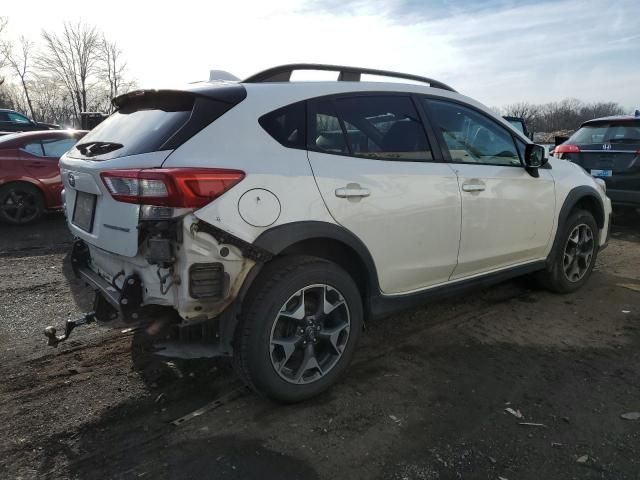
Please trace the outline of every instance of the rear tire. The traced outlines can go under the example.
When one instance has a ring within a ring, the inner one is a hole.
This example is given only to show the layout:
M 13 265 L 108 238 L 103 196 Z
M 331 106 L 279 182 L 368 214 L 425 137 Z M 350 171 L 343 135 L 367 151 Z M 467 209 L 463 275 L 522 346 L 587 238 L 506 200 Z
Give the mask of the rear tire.
M 27 183 L 11 183 L 0 187 L 0 221 L 15 225 L 23 225 L 35 222 L 41 217 L 45 209 L 45 203 L 44 198 L 40 190 L 36 187 Z
M 234 358 L 237 370 L 246 383 L 257 392 L 272 399 L 287 403 L 299 402 L 315 396 L 326 390 L 342 376 L 351 361 L 362 330 L 363 322 L 363 309 L 359 290 L 351 277 L 337 265 L 318 258 L 293 256 L 277 259 L 267 265 L 252 287 L 245 301 L 235 341 Z
M 599 230 L 593 215 L 585 210 L 576 210 L 571 214 L 559 233 L 559 241 L 557 245 L 557 249 L 553 254 L 553 263 L 548 270 L 538 273 L 537 278 L 541 286 L 557 293 L 568 293 L 576 291 L 588 281 L 595 264 L 599 247 Z

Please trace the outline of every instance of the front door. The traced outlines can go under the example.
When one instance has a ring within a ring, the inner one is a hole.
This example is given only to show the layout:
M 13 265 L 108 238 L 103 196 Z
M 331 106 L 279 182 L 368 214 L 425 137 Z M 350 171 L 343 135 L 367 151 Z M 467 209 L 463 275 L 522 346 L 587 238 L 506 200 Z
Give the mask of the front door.
M 446 282 L 456 266 L 460 234 L 461 205 L 456 173 L 432 149 L 423 125 L 412 98 L 406 95 L 376 94 L 319 99 L 308 103 L 308 157 L 324 202 L 335 220 L 360 238 L 369 250 L 374 260 L 383 293 L 403 293 Z
M 538 169 L 539 177 L 534 177 L 524 169 L 521 158 L 524 153 L 524 142 L 516 138 L 504 127 L 483 113 L 455 102 L 425 99 L 425 105 L 441 143 L 449 154 L 452 166 L 457 173 L 462 201 L 462 229 L 458 263 L 451 280 L 458 279 L 544 258 L 548 249 L 555 216 L 555 202 L 554 179 L 547 169 Z

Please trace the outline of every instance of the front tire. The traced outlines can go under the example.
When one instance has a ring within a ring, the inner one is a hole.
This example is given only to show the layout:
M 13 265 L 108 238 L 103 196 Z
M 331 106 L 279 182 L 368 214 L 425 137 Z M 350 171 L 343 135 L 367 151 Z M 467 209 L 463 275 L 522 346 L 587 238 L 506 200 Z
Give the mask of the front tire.
M 599 230 L 593 215 L 585 210 L 576 210 L 569 217 L 559 234 L 559 241 L 553 256 L 553 262 L 550 269 L 542 272 L 538 275 L 538 279 L 542 286 L 558 293 L 568 293 L 578 290 L 588 281 L 595 264 L 599 247 Z
M 249 386 L 259 393 L 275 400 L 288 403 L 299 402 L 315 396 L 326 390 L 340 378 L 350 363 L 361 333 L 363 324 L 363 311 L 360 293 L 352 278 L 340 267 L 330 262 L 312 257 L 283 257 L 267 265 L 250 291 L 243 308 L 235 346 L 235 362 L 240 374 Z

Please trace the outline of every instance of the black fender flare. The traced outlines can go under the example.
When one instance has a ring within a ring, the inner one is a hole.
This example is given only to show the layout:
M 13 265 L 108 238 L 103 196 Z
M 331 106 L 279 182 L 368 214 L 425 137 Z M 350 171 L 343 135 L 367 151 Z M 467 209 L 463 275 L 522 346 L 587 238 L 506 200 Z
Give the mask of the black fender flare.
M 253 245 L 258 248 L 266 251 L 275 256 L 299 242 L 314 239 L 330 239 L 341 243 L 352 249 L 358 256 L 365 269 L 368 282 L 369 291 L 374 294 L 380 292 L 377 270 L 371 254 L 363 242 L 354 233 L 339 225 L 321 221 L 299 221 L 276 226 L 264 231 L 254 240 Z
M 270 260 L 292 246 L 302 241 L 314 239 L 328 239 L 340 242 L 353 250 L 365 268 L 370 295 L 379 295 L 379 286 L 377 272 L 373 259 L 368 249 L 358 237 L 348 230 L 338 225 L 320 221 L 301 221 L 275 226 L 263 232 L 251 243 L 243 241 L 216 228 L 203 223 L 199 228 L 215 236 L 221 241 L 238 246 L 244 254 L 256 262 L 250 271 L 235 299 L 222 313 L 220 317 L 221 350 L 230 356 L 233 351 L 233 340 L 235 336 L 243 301 L 266 262 Z M 367 309 L 369 298 L 364 304 Z
M 586 185 L 581 185 L 571 189 L 565 198 L 558 215 L 558 221 L 553 245 L 547 259 L 547 269 L 551 268 L 555 259 L 555 256 L 560 246 L 560 233 L 563 229 L 568 219 L 569 215 L 578 203 L 586 198 L 595 201 L 596 206 L 595 219 L 597 224 L 600 229 L 604 228 L 605 216 L 605 211 L 604 204 L 600 195 L 594 187 Z

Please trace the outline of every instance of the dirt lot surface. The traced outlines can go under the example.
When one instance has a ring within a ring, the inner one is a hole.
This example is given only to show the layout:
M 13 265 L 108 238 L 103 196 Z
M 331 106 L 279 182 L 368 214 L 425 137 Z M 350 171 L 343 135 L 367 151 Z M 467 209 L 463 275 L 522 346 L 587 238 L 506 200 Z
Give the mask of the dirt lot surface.
M 60 215 L 51 215 L 36 226 L 21 228 L 0 227 L 0 478 L 287 479 L 640 479 L 640 420 L 623 420 L 620 414 L 640 411 L 640 292 L 631 288 L 640 286 L 640 222 L 637 218 L 615 227 L 609 248 L 602 253 L 592 279 L 582 291 L 564 297 L 529 288 L 521 280 L 436 303 L 378 322 L 370 323 L 347 377 L 328 393 L 312 401 L 294 406 L 279 406 L 242 389 L 227 361 L 180 361 L 146 364 L 131 353 L 132 336 L 93 325 L 77 329 L 70 341 L 56 349 L 46 347 L 42 329 L 88 309 L 89 294 L 72 278 L 66 257 L 71 241 Z M 208 404 L 214 408 L 177 426 L 170 422 Z M 523 414 L 521 420 L 504 410 L 508 407 Z

